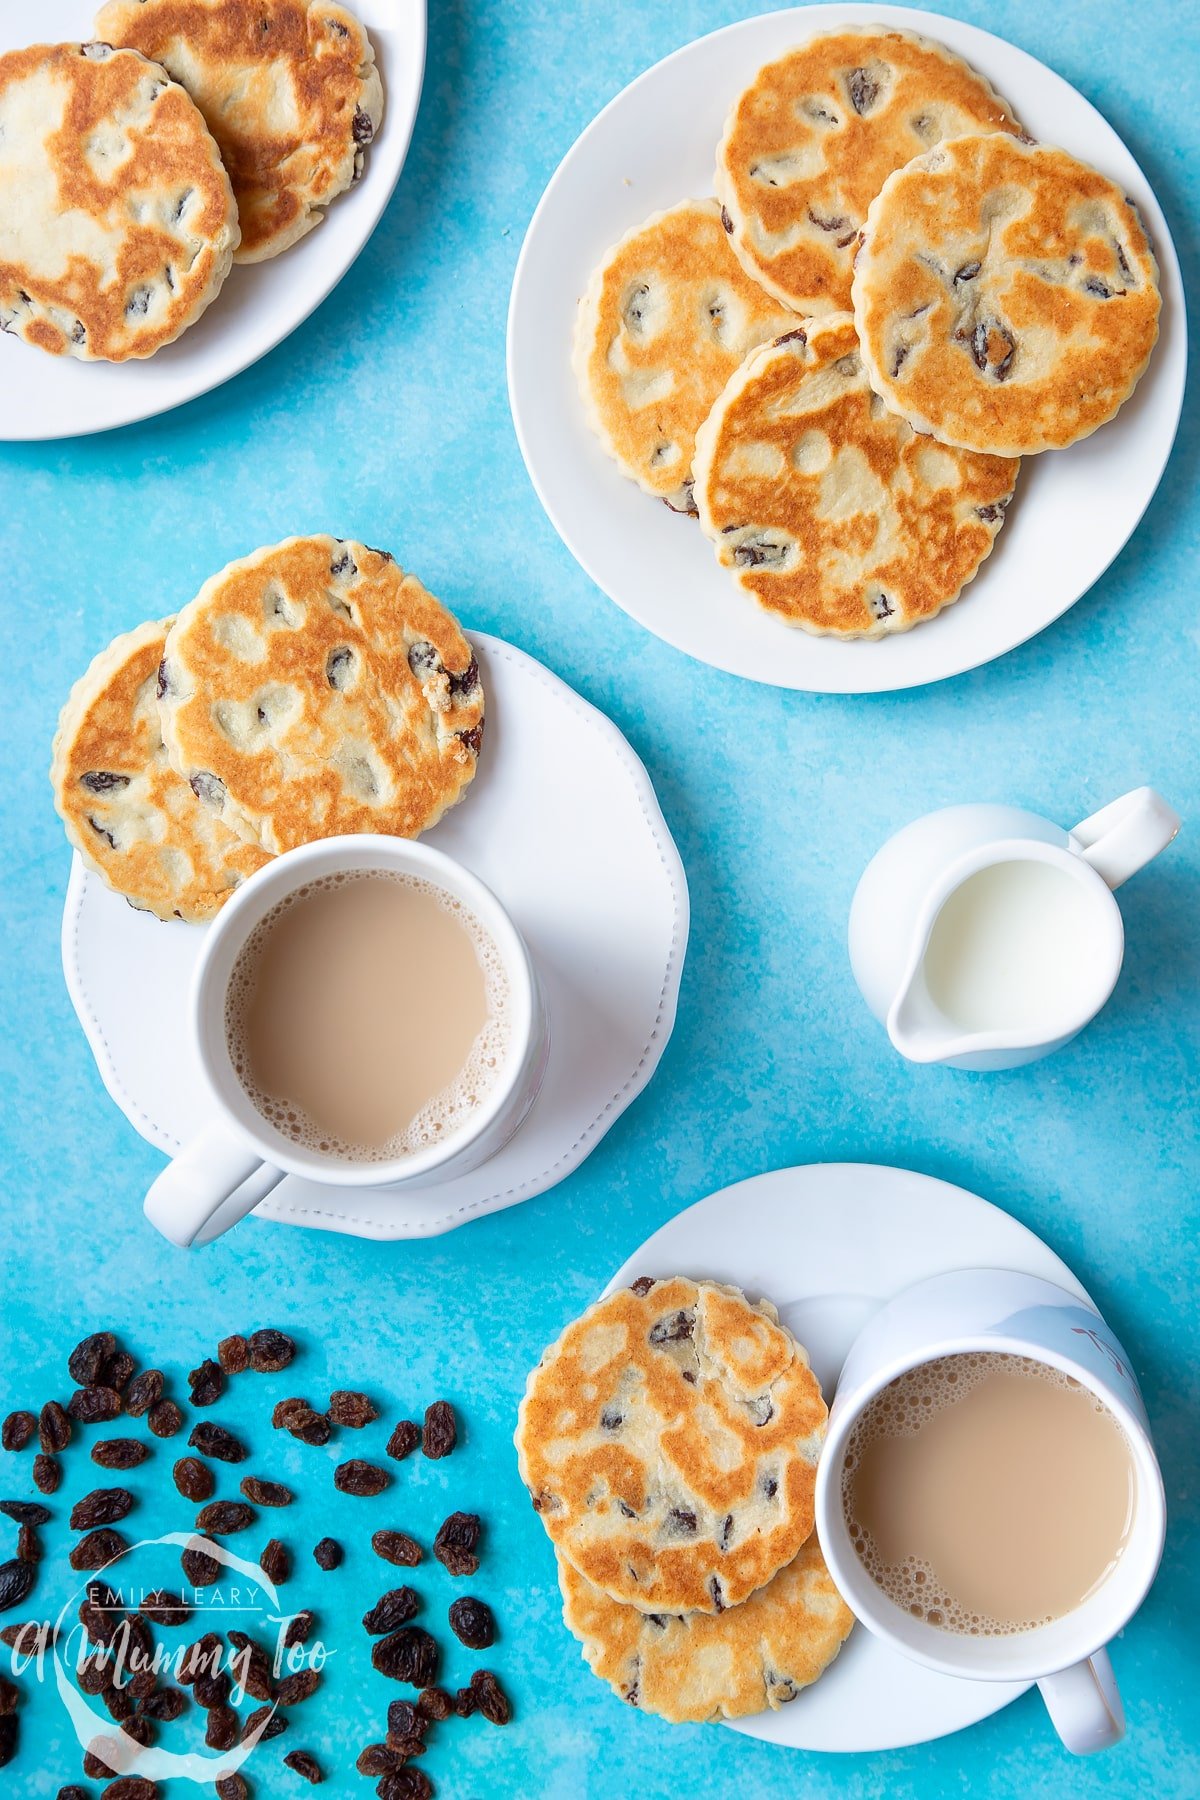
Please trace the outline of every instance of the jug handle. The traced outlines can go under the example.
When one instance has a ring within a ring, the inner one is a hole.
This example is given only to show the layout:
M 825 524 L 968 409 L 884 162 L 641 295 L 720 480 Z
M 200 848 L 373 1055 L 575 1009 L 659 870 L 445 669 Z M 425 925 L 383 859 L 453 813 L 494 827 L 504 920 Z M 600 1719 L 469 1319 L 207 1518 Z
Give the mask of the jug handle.
M 1144 785 L 1112 802 L 1076 826 L 1070 835 L 1082 849 L 1082 855 L 1112 890 L 1116 889 L 1168 845 L 1180 829 L 1180 818 L 1156 791 Z

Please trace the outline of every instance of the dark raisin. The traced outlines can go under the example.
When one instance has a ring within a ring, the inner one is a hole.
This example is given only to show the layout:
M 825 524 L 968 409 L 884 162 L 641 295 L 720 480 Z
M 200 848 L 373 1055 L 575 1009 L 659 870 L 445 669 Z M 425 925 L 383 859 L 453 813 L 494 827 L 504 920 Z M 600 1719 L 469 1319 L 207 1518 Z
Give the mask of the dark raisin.
M 35 1571 L 32 1565 L 16 1558 L 0 1565 L 0 1612 L 9 1610 L 24 1601 L 34 1584 Z
M 137 1702 L 127 1688 L 108 1687 L 101 1695 L 102 1701 L 112 1718 L 119 1723 L 132 1719 Z
M 33 1468 L 33 1483 L 42 1494 L 53 1494 L 60 1485 L 62 1473 L 60 1464 L 54 1456 L 43 1452 L 35 1457 Z
M 116 1774 L 115 1763 L 121 1759 L 121 1747 L 118 1739 L 105 1736 L 91 1740 L 83 1759 L 83 1769 L 85 1774 L 93 1778 L 105 1778 Z
M 0 1675 L 0 1716 L 8 1716 L 16 1710 L 21 1695 L 16 1685 L 5 1677 Z
M 420 1704 L 399 1698 L 388 1705 L 388 1719 L 387 1740 L 390 1747 L 396 1749 L 422 1739 L 428 1727 L 429 1717 L 421 1710 Z
M 263 1649 L 239 1632 L 230 1631 L 229 1636 L 238 1653 L 232 1661 L 232 1671 L 239 1686 L 254 1699 L 268 1703 L 274 1698 L 270 1660 Z
M 211 1497 L 215 1489 L 215 1476 L 209 1467 L 197 1457 L 184 1457 L 175 1462 L 172 1473 L 175 1485 L 180 1494 L 194 1503 L 202 1503 Z
M 372 1777 L 384 1775 L 403 1766 L 401 1757 L 385 1743 L 373 1743 L 364 1747 L 356 1760 L 355 1767 L 360 1774 Z
M 103 1568 L 124 1554 L 129 1547 L 126 1540 L 119 1532 L 106 1527 L 90 1532 L 74 1546 L 69 1555 L 70 1567 L 77 1571 L 93 1571 Z
M 495 1639 L 495 1622 L 490 1608 L 482 1601 L 470 1596 L 457 1599 L 450 1606 L 448 1616 L 450 1625 L 456 1636 L 466 1647 L 476 1650 L 490 1647 Z
M 328 1409 L 329 1416 L 337 1425 L 353 1429 L 361 1429 L 378 1418 L 378 1410 L 365 1394 L 357 1391 L 337 1390 L 331 1394 Z
M 375 127 L 370 115 L 362 106 L 356 106 L 351 125 L 352 136 L 355 144 L 361 147 L 370 143 L 374 137 Z
M 432 1800 L 434 1789 L 429 1777 L 422 1770 L 407 1766 L 383 1776 L 378 1783 L 376 1791 L 381 1800 Z
M 97 1385 L 106 1387 L 123 1395 L 136 1370 L 133 1358 L 127 1353 L 119 1349 L 104 1360 Z
M 289 1416 L 286 1427 L 290 1434 L 304 1443 L 315 1446 L 322 1446 L 329 1442 L 332 1430 L 330 1421 L 326 1415 L 307 1408 L 301 1412 L 294 1412 Z
M 245 1371 L 249 1365 L 249 1347 L 246 1339 L 240 1335 L 234 1334 L 221 1340 L 218 1346 L 218 1360 L 223 1371 L 227 1374 L 237 1374 Z
M 261 1329 L 252 1333 L 248 1341 L 248 1350 L 250 1366 L 254 1371 L 262 1373 L 278 1373 L 291 1364 L 296 1352 L 295 1343 L 286 1333 L 272 1329 Z
M 148 1423 L 151 1433 L 161 1439 L 169 1438 L 177 1434 L 182 1428 L 184 1422 L 181 1410 L 175 1402 L 164 1398 L 151 1407 L 148 1416 Z
M 307 1642 L 315 1623 L 314 1614 L 309 1610 L 303 1610 L 288 1621 L 284 1637 L 284 1648 L 291 1648 Z
M 44 1405 L 39 1416 L 39 1440 L 42 1451 L 48 1454 L 60 1452 L 69 1444 L 72 1433 L 71 1422 L 66 1412 L 58 1402 L 50 1401 Z
M 404 1460 L 422 1441 L 422 1430 L 414 1421 L 401 1420 L 394 1429 L 386 1446 L 386 1454 L 396 1460 Z
M 474 1574 L 479 1566 L 479 1559 L 475 1553 L 481 1530 L 481 1522 L 477 1515 L 455 1511 L 444 1521 L 437 1534 L 433 1545 L 434 1555 L 452 1575 L 461 1576 Z
M 71 1397 L 68 1407 L 71 1417 L 86 1425 L 109 1422 L 120 1414 L 122 1407 L 122 1397 L 116 1390 L 106 1387 L 94 1386 L 78 1389 Z
M 454 1698 L 454 1710 L 457 1717 L 464 1718 L 473 1716 L 477 1705 L 475 1693 L 470 1687 L 457 1689 Z
M 220 1364 L 210 1358 L 205 1360 L 187 1375 L 191 1403 L 197 1407 L 211 1406 L 220 1398 L 224 1387 L 224 1380 Z
M 208 1709 L 205 1743 L 211 1748 L 221 1751 L 230 1750 L 237 1741 L 240 1727 L 237 1713 L 227 1704 L 222 1703 Z
M 87 1337 L 78 1344 L 68 1357 L 68 1372 L 77 1386 L 86 1387 L 97 1383 L 103 1362 L 116 1350 L 116 1338 L 112 1332 L 98 1332 Z M 82 777 L 85 786 L 96 792 L 105 791 L 105 787 L 118 783 L 123 786 L 128 784 L 128 778 L 99 773 Z M 101 787 L 94 786 L 97 781 L 104 783 Z
M 191 1585 L 196 1588 L 214 1584 L 219 1580 L 222 1564 L 208 1553 L 203 1546 L 210 1541 L 200 1537 L 193 1537 L 181 1553 L 181 1566 Z
M 671 1508 L 667 1516 L 668 1534 L 674 1536 L 691 1536 L 696 1533 L 698 1526 L 697 1514 L 689 1508 Z
M 478 1670 L 473 1673 L 470 1684 L 478 1709 L 489 1722 L 495 1725 L 506 1725 L 511 1718 L 511 1707 L 494 1674 L 487 1670 Z
M 248 1715 L 243 1726 L 242 1737 L 243 1742 L 258 1732 L 262 1740 L 269 1740 L 281 1734 L 287 1729 L 288 1723 L 287 1717 L 268 1706 L 262 1706 Z
M 87 1531 L 101 1525 L 114 1524 L 124 1519 L 132 1509 L 134 1502 L 133 1495 L 125 1488 L 95 1489 L 76 1503 L 71 1512 L 69 1522 L 72 1530 Z
M 157 1589 L 144 1596 L 140 1604 L 139 1611 L 144 1618 L 167 1627 L 180 1627 L 192 1617 L 192 1606 L 179 1595 L 168 1590 Z
M 179 1688 L 168 1686 L 156 1690 L 139 1701 L 139 1712 L 144 1716 L 160 1722 L 172 1722 L 182 1716 L 188 1705 L 187 1695 Z
M 276 1402 L 272 1414 L 272 1424 L 275 1429 L 289 1428 L 292 1421 L 313 1410 L 308 1401 L 297 1397 L 293 1397 Z
M 392 1477 L 383 1469 L 360 1460 L 354 1459 L 338 1466 L 334 1472 L 334 1485 L 341 1493 L 363 1497 L 374 1497 L 390 1485 Z
M 314 1547 L 313 1556 L 321 1570 L 328 1571 L 338 1567 L 343 1559 L 342 1546 L 333 1538 L 325 1537 Z
M 313 1668 L 303 1668 L 285 1677 L 279 1682 L 276 1692 L 277 1702 L 284 1707 L 298 1704 L 306 1700 L 316 1691 L 321 1681 L 320 1672 Z
M 34 1564 L 42 1559 L 42 1547 L 35 1527 L 26 1521 L 19 1529 L 17 1554 L 20 1561 Z
M 162 1372 L 156 1369 L 146 1369 L 133 1378 L 124 1392 L 124 1409 L 130 1416 L 139 1417 L 149 1413 L 162 1399 L 164 1388 L 164 1378 Z
M 0 1445 L 7 1451 L 18 1451 L 26 1447 L 37 1428 L 37 1420 L 34 1414 L 26 1410 L 16 1410 L 6 1416 L 0 1434 Z
M 329 653 L 326 662 L 326 679 L 329 686 L 338 691 L 343 691 L 348 687 L 354 662 L 354 653 L 348 646 L 340 646 Z
M 214 1785 L 218 1800 L 249 1800 L 249 1787 L 244 1777 L 236 1772 L 217 1779 Z
M 857 114 L 864 115 L 874 106 L 880 91 L 880 83 L 869 76 L 866 69 L 860 67 L 852 70 L 847 77 L 847 88 L 852 106 Z
M 247 1529 L 256 1521 L 257 1513 L 253 1507 L 241 1501 L 217 1500 L 203 1507 L 197 1516 L 196 1523 L 198 1529 L 213 1536 L 233 1535 Z
M 308 1751 L 294 1751 L 284 1757 L 284 1763 L 311 1784 L 320 1783 L 324 1778 L 323 1772 L 316 1760 Z
M 369 1634 L 375 1636 L 385 1635 L 408 1623 L 415 1615 L 419 1608 L 418 1596 L 410 1587 L 402 1586 L 385 1592 L 375 1604 L 362 1618 L 363 1629 Z
M 231 1694 L 231 1682 L 228 1674 L 222 1671 L 212 1674 L 198 1674 L 193 1683 L 193 1694 L 197 1704 L 208 1710 L 214 1708 L 228 1705 Z
M 82 1666 L 77 1666 L 75 1672 L 77 1682 L 82 1691 L 92 1697 L 97 1697 L 103 1694 L 113 1682 L 107 1659 L 93 1661 L 90 1654 L 82 1660 Z
M 49 1640 L 50 1630 L 49 1625 L 28 1621 L 0 1628 L 0 1643 L 17 1650 L 24 1655 L 34 1655 L 43 1650 Z
M 422 1452 L 429 1459 L 439 1459 L 449 1454 L 455 1447 L 457 1439 L 457 1425 L 453 1409 L 447 1401 L 437 1401 L 425 1410 L 422 1437 Z
M 695 1322 L 694 1311 L 681 1309 L 658 1320 L 648 1333 L 648 1340 L 652 1345 L 659 1346 L 666 1343 L 683 1341 L 692 1338 Z
M 205 1421 L 197 1425 L 190 1434 L 188 1444 L 203 1455 L 228 1463 L 236 1463 L 246 1460 L 249 1452 L 243 1443 L 223 1427 L 213 1422 Z
M 246 1499 L 260 1506 L 272 1507 L 276 1508 L 290 1505 L 294 1497 L 291 1490 L 282 1484 L 250 1476 L 243 1479 L 240 1484 L 240 1490 Z
M 478 756 L 481 748 L 484 725 L 482 720 L 470 728 L 459 731 L 456 735 L 465 748 L 474 755 Z
M 443 1721 L 449 1717 L 453 1709 L 453 1703 L 449 1694 L 441 1687 L 429 1686 L 418 1696 L 417 1709 L 427 1718 L 434 1721 Z
M 278 1540 L 272 1538 L 265 1547 L 259 1559 L 259 1566 L 266 1577 L 275 1585 L 280 1585 L 287 1580 L 291 1572 L 291 1556 L 285 1545 Z
M 391 1679 L 408 1683 L 418 1688 L 427 1687 L 436 1678 L 439 1655 L 437 1643 L 429 1633 L 421 1628 L 411 1626 L 400 1630 L 376 1642 L 372 1650 L 372 1664 L 377 1671 Z
M 223 1655 L 223 1644 L 218 1634 L 210 1631 L 187 1647 L 179 1658 L 178 1679 L 184 1686 L 190 1686 L 199 1676 L 215 1674 L 219 1670 Z
M 91 1459 L 101 1467 L 116 1470 L 126 1470 L 138 1466 L 151 1455 L 150 1447 L 137 1440 L 126 1437 L 98 1441 L 91 1449 Z
M 0 1716 L 0 1767 L 7 1765 L 15 1755 L 19 1744 L 19 1725 L 15 1714 Z
M 52 1516 L 49 1509 L 37 1502 L 21 1501 L 0 1501 L 0 1513 L 18 1524 L 42 1525 L 48 1522 Z
M 381 1558 L 395 1566 L 410 1567 L 416 1566 L 422 1559 L 423 1552 L 415 1540 L 406 1533 L 384 1529 L 375 1532 L 372 1537 L 372 1547 Z
M 189 777 L 189 785 L 196 796 L 204 805 L 219 809 L 223 807 L 226 795 L 225 783 L 209 771 L 197 771 Z
M 77 1784 L 67 1784 L 58 1790 L 55 1800 L 92 1800 L 87 1790 Z

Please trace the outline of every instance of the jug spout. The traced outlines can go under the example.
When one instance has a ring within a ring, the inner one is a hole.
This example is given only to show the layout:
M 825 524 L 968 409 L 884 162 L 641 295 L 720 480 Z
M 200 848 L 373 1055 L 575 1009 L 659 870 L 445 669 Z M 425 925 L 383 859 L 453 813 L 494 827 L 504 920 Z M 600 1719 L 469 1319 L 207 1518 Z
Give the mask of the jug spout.
M 973 1048 L 971 1038 L 953 1025 L 929 995 L 924 976 L 923 960 L 918 959 L 908 981 L 895 998 L 886 1019 L 886 1028 L 894 1048 L 909 1061 L 921 1064 L 940 1063 Z

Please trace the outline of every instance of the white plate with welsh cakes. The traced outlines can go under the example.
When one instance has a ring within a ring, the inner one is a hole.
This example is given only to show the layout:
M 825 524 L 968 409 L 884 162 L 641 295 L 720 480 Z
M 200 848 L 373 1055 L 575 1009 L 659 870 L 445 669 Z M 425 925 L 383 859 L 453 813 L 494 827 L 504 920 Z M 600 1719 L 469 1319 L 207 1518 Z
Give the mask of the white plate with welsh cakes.
M 800 690 L 849 693 L 897 690 L 949 677 L 992 660 L 1050 625 L 1096 582 L 1132 535 L 1161 478 L 1178 424 L 1186 374 L 1186 322 L 1178 261 L 1160 206 L 1129 149 L 1088 101 L 1062 78 L 1013 44 L 948 16 L 893 6 L 815 4 L 748 19 L 685 46 L 640 76 L 597 116 L 560 163 L 531 222 L 514 279 L 508 325 L 508 380 L 514 424 L 530 476 L 550 520 L 585 571 L 623 610 L 654 634 L 701 661 L 752 680 Z M 907 633 L 850 642 L 810 635 L 769 616 L 737 588 L 692 519 L 671 513 L 622 476 L 589 428 L 570 362 L 576 303 L 609 246 L 654 212 L 712 192 L 716 149 L 731 104 L 761 65 L 814 35 L 852 25 L 898 28 L 938 40 L 984 75 L 1031 134 L 1067 150 L 1122 184 L 1139 209 L 1159 262 L 1163 301 L 1160 341 L 1134 394 L 1111 423 L 1068 450 L 1026 459 L 996 548 L 957 602 Z
M 843 1163 L 786 1168 L 737 1183 L 680 1212 L 643 1244 L 614 1275 L 606 1292 L 647 1275 L 663 1278 L 677 1274 L 735 1284 L 753 1300 L 766 1296 L 777 1306 L 782 1320 L 807 1350 L 827 1401 L 831 1399 L 849 1346 L 878 1308 L 913 1283 L 960 1268 L 996 1267 L 1026 1273 L 1057 1283 L 1091 1308 L 1091 1299 L 1065 1264 L 1035 1235 L 1002 1210 L 965 1190 L 914 1172 L 879 1165 Z M 729 1722 L 731 1729 L 773 1744 L 811 1751 L 868 1752 L 899 1748 L 935 1739 L 987 1718 L 1025 1692 L 1029 1684 L 974 1681 L 940 1675 L 897 1654 L 856 1624 L 839 1655 L 818 1681 L 780 1709 Z
M 377 225 L 399 180 L 415 123 L 422 87 L 426 45 L 426 0 L 344 0 L 367 29 L 382 77 L 385 105 L 382 124 L 367 153 L 361 180 L 330 203 L 323 221 L 287 251 L 263 263 L 235 266 L 200 321 L 146 361 L 87 363 L 37 350 L 14 336 L 0 335 L 0 441 L 52 440 L 92 434 L 160 415 L 217 387 L 257 361 L 290 334 L 320 305 L 358 257 Z M 0 54 L 34 43 L 90 41 L 101 0 L 43 0 L 34 10 L 11 3 L 0 7 Z
M 486 732 L 477 774 L 462 801 L 421 839 L 450 854 L 485 881 L 512 914 L 536 963 L 549 1015 L 550 1045 L 542 1090 L 519 1132 L 483 1167 L 438 1184 L 388 1189 L 333 1189 L 288 1175 L 255 1210 L 254 1218 L 383 1240 L 434 1236 L 544 1192 L 572 1173 L 649 1082 L 671 1035 L 688 935 L 689 907 L 685 873 L 645 769 L 617 727 L 535 660 L 499 639 L 470 632 L 487 694 Z M 159 920 L 134 910 L 74 857 L 61 934 L 67 988 L 109 1094 L 140 1135 L 171 1157 L 216 1116 L 189 1030 L 191 981 L 206 927 Z

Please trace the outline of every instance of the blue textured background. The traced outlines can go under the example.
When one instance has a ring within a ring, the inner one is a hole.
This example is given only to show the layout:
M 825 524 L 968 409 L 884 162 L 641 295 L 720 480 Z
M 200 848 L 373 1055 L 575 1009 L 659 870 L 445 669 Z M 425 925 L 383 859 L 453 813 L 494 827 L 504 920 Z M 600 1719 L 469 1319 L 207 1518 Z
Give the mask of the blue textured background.
M 847 1796 L 1195 1795 L 1200 1646 L 1196 1144 L 1198 771 L 1196 430 L 1185 431 L 1158 495 L 1127 551 L 1093 592 L 1038 640 L 973 676 L 892 699 L 818 700 L 749 687 L 687 661 L 640 632 L 579 574 L 536 507 L 508 422 L 502 362 L 507 291 L 524 228 L 548 175 L 580 129 L 620 86 L 670 49 L 739 15 L 731 0 L 652 5 L 433 2 L 429 72 L 414 147 L 394 203 L 364 256 L 319 313 L 256 369 L 168 419 L 92 441 L 1 450 L 6 675 L 3 704 L 4 986 L 3 1407 L 65 1390 L 64 1354 L 85 1329 L 113 1322 L 138 1355 L 182 1374 L 226 1331 L 275 1321 L 297 1332 L 306 1354 L 294 1377 L 242 1378 L 232 1409 L 268 1468 L 304 1483 L 304 1511 L 277 1516 L 305 1571 L 289 1592 L 320 1607 L 324 1639 L 341 1644 L 322 1695 L 248 1769 L 260 1796 L 306 1791 L 275 1753 L 306 1744 L 336 1771 L 329 1794 L 368 1793 L 351 1764 L 396 1690 L 370 1673 L 357 1617 L 384 1583 L 365 1536 L 379 1522 L 405 1523 L 427 1538 L 448 1506 L 480 1504 L 490 1527 L 480 1590 L 496 1604 L 504 1638 L 489 1658 L 515 1695 L 517 1719 L 503 1734 L 478 1721 L 445 1728 L 425 1763 L 446 1794 Z M 254 1223 L 192 1259 L 167 1248 L 141 1221 L 140 1196 L 160 1163 L 106 1100 L 67 1002 L 58 962 L 58 923 L 68 862 L 44 774 L 58 704 L 91 655 L 115 632 L 179 606 L 224 559 L 309 528 L 390 544 L 472 626 L 502 633 L 546 661 L 619 722 L 649 766 L 691 877 L 694 930 L 678 1029 L 655 1084 L 560 1191 L 427 1245 L 385 1247 Z M 1151 1599 L 1114 1653 L 1132 1725 L 1126 1744 L 1089 1765 L 1061 1752 L 1034 1696 L 963 1736 L 898 1754 L 836 1760 L 772 1751 L 716 1728 L 673 1729 L 630 1712 L 589 1676 L 558 1618 L 550 1550 L 518 1484 L 509 1441 L 518 1391 L 540 1349 L 651 1230 L 706 1191 L 764 1168 L 829 1157 L 897 1161 L 965 1184 L 1013 1211 L 1071 1261 L 1132 1351 L 1157 1429 L 1172 1516 L 1165 1567 Z M 889 831 L 926 808 L 973 797 L 1016 800 L 1068 823 L 1142 780 L 1156 783 L 1186 818 L 1179 842 L 1122 894 L 1130 950 L 1116 997 L 1096 1025 L 1052 1062 L 990 1078 L 911 1068 L 891 1054 L 854 993 L 842 942 L 858 871 Z M 994 1 L 952 8 L 1046 60 L 1102 108 L 1149 172 L 1185 257 L 1200 168 L 1197 13 L 1174 3 Z M 448 1393 L 468 1421 L 467 1443 L 451 1461 L 403 1474 L 390 1502 L 332 1501 L 327 1453 L 280 1442 L 266 1427 L 266 1401 L 346 1383 L 387 1396 L 394 1416 Z M 4 1791 L 49 1798 L 79 1767 L 59 1704 L 44 1692 L 25 1705 L 23 1747 Z M 318 1576 L 307 1549 L 327 1527 L 355 1546 L 340 1574 Z M 169 1493 L 167 1446 L 133 1478 L 138 1491 Z M 75 1448 L 61 1498 L 78 1497 L 98 1474 Z M 0 1456 L 0 1492 L 24 1492 L 28 1461 Z M 441 1573 L 422 1582 L 435 1615 L 450 1591 Z

